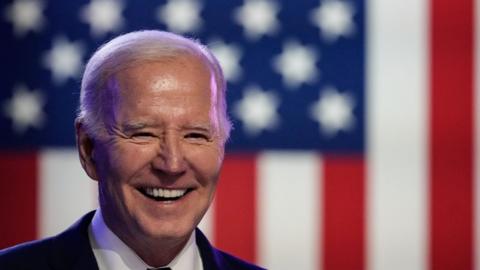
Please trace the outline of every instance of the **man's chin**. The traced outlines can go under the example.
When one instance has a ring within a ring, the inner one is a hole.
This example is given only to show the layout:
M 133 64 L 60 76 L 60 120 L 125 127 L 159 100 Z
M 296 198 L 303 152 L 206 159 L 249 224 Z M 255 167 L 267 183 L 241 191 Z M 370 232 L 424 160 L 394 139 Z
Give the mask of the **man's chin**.
M 189 238 L 194 230 L 196 226 L 179 225 L 178 223 L 160 222 L 160 224 L 156 224 L 154 223 L 144 227 L 143 230 L 145 237 L 152 241 L 183 241 Z

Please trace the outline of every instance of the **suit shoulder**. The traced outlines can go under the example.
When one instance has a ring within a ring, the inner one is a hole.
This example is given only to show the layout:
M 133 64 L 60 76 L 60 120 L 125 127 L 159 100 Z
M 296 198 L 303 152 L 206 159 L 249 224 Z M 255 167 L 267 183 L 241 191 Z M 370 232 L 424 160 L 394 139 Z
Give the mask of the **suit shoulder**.
M 84 216 L 78 221 L 66 230 L 55 236 L 35 241 L 25 243 L 9 248 L 0 251 L 0 269 L 98 269 L 92 249 L 91 249 L 88 237 L 88 226 L 94 214 L 94 210 Z
M 48 238 L 40 240 L 33 241 L 20 244 L 15 246 L 0 250 L 0 269 L 27 269 L 34 264 L 39 265 L 43 265 L 46 261 L 47 255 L 49 252 L 51 244 L 53 240 L 52 238 Z
M 265 269 L 245 261 L 230 254 L 223 251 L 217 249 L 217 257 L 222 257 L 220 258 L 216 258 L 221 260 L 222 261 L 224 266 L 229 266 L 225 269 L 242 270 L 265 270 Z

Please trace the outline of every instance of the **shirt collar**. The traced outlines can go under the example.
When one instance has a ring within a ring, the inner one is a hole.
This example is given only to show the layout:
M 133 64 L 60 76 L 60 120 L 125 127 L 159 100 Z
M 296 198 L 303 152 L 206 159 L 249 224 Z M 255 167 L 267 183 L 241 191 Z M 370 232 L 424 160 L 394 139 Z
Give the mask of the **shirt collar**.
M 100 209 L 97 210 L 88 229 L 90 243 L 98 265 L 100 270 L 133 270 L 153 268 L 147 264 L 129 247 L 109 229 L 105 223 Z M 187 243 L 177 256 L 165 267 L 169 267 L 173 270 L 203 270 L 202 262 L 198 248 L 196 244 L 195 233 L 193 232 Z

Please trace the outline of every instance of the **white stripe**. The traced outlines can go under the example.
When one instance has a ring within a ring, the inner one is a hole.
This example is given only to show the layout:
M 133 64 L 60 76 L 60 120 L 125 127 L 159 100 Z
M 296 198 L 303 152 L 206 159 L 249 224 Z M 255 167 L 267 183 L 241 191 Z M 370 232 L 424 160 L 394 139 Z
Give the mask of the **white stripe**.
M 316 270 L 319 266 L 319 212 L 320 162 L 314 154 L 285 152 L 267 152 L 258 157 L 258 166 L 257 177 L 258 191 L 257 206 L 259 213 L 258 220 L 258 234 L 259 264 L 267 268 L 276 270 L 289 269 Z
M 368 160 L 368 200 L 367 204 L 368 222 L 368 270 L 427 270 L 427 195 L 427 129 L 428 57 L 427 52 L 428 40 L 428 1 L 410 0 L 398 1 L 372 0 L 367 2 L 369 19 L 367 23 L 368 42 L 367 63 L 367 121 L 369 129 L 367 134 Z
M 38 210 L 39 216 L 39 237 L 51 236 L 64 230 L 88 211 L 96 208 L 97 202 L 96 182 L 90 180 L 83 170 L 78 159 L 78 155 L 75 149 L 63 149 L 61 150 L 46 150 L 41 152 L 39 170 L 40 181 Z
M 475 127 L 474 140 L 475 147 L 474 156 L 474 171 L 475 179 L 474 183 L 475 187 L 474 191 L 475 207 L 475 221 L 476 226 L 474 226 L 476 240 L 474 243 L 475 258 L 476 268 L 474 269 L 480 270 L 480 0 L 476 0 L 474 3 L 476 7 L 474 15 L 474 37 L 475 35 L 474 44 L 474 53 L 475 57 L 474 68 L 474 93 L 475 97 L 474 110 L 474 123 Z

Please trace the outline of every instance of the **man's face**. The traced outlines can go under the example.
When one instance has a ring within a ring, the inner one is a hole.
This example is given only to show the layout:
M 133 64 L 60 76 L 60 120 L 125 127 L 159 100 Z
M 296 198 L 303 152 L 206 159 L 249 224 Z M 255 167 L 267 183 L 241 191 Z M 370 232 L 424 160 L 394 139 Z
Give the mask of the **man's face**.
M 216 108 L 212 104 L 217 90 L 210 70 L 196 58 L 191 56 L 185 56 L 177 59 L 160 62 L 145 63 L 120 71 L 109 83 L 112 93 L 110 108 L 105 117 L 107 135 L 94 141 L 92 154 L 94 170 L 100 187 L 100 202 L 106 223 L 125 241 L 149 241 L 186 239 L 201 220 L 213 197 L 224 154 L 223 141 L 220 137 Z

